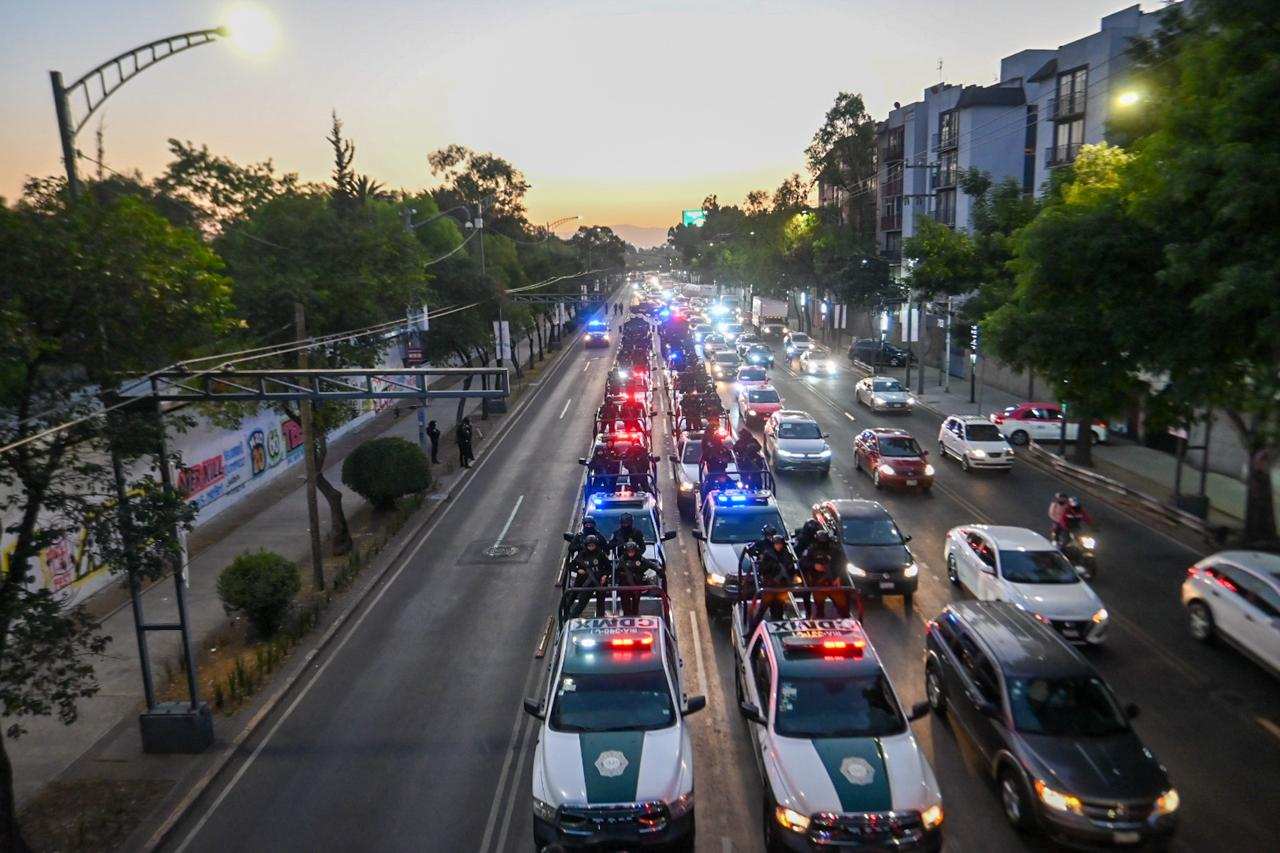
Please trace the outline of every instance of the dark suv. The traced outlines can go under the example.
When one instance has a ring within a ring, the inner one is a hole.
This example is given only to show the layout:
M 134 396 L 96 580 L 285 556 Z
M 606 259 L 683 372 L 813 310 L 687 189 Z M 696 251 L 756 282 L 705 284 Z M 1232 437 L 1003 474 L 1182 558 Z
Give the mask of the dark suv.
M 919 568 L 907 546 L 910 537 L 901 533 L 889 512 L 879 502 L 857 499 L 836 499 L 813 505 L 812 517 L 829 532 L 834 541 L 841 543 L 846 559 L 848 578 L 862 596 L 902 595 L 905 607 L 910 608 L 918 585 Z
M 909 360 L 913 365 L 917 363 L 915 356 L 911 353 L 886 342 L 870 339 L 854 341 L 849 350 L 848 355 L 850 361 L 857 361 L 876 366 L 905 366 Z
M 954 723 L 953 730 L 964 732 L 996 781 L 1006 817 L 1015 828 L 1093 844 L 1133 845 L 1170 836 L 1175 829 L 1179 799 L 1164 770 L 1128 722 L 1137 715 L 1136 705 L 1122 706 L 1089 662 L 1032 613 L 1005 602 L 955 602 L 927 625 L 925 689 L 933 712 Z

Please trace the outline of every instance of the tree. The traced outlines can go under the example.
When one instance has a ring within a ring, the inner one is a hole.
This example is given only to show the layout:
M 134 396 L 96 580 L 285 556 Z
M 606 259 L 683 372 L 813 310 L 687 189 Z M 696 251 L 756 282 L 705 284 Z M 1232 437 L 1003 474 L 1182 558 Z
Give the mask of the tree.
M 903 257 L 914 261 L 909 277 L 911 288 L 918 298 L 928 299 L 941 295 L 966 293 L 977 288 L 983 283 L 988 269 L 981 259 L 973 237 L 966 232 L 953 229 L 929 216 L 917 218 L 915 233 L 903 242 Z
M 769 212 L 770 195 L 768 191 L 763 189 L 757 189 L 748 192 L 743 207 L 744 212 L 750 217 L 757 217 Z
M 806 162 L 813 181 L 844 189 L 850 196 L 849 225 L 860 239 L 875 240 L 875 193 L 869 190 L 877 172 L 876 123 L 867 111 L 861 95 L 840 91 L 805 152 Z
M 64 192 L 25 197 L 15 208 L 0 206 L 0 409 L 11 414 L 0 421 L 0 444 L 22 440 L 100 408 L 99 398 L 112 396 L 122 378 L 169 365 L 230 331 L 231 293 L 218 259 L 193 231 L 175 228 L 138 197 L 120 196 L 103 203 L 90 196 L 73 203 Z M 48 548 L 70 556 L 86 531 L 95 545 L 80 559 L 145 579 L 172 565 L 175 527 L 190 523 L 190 507 L 145 476 L 127 483 L 137 494 L 125 507 L 112 507 L 116 474 L 104 460 L 112 444 L 127 465 L 156 448 L 155 415 L 124 408 L 0 455 L 0 512 L 10 544 L 5 570 L 0 573 L 0 715 L 11 721 L 6 737 L 22 735 L 21 717 L 56 715 L 67 725 L 76 720 L 76 701 L 97 692 L 90 656 L 101 652 L 107 642 L 89 618 L 37 583 L 29 567 Z M 26 850 L 15 818 L 12 769 L 6 751 L 0 744 L 0 850 Z M 117 524 L 128 524 L 131 535 L 126 543 Z
M 579 250 L 588 269 L 621 269 L 625 267 L 625 255 L 628 244 L 607 226 L 581 226 L 569 241 L 570 245 Z
M 1168 372 L 1171 392 L 1186 406 L 1220 411 L 1232 425 L 1249 457 L 1244 535 L 1249 542 L 1274 542 L 1277 538 L 1271 473 L 1280 450 L 1280 297 L 1280 242 L 1276 238 L 1276 223 L 1280 221 L 1280 196 L 1273 190 L 1280 179 L 1280 141 L 1273 132 L 1280 120 L 1280 65 L 1280 7 L 1265 0 L 1200 0 L 1190 12 L 1169 9 L 1167 27 L 1155 40 L 1140 47 L 1137 82 L 1146 95 L 1129 127 L 1138 134 L 1132 190 L 1136 213 L 1159 234 L 1164 250 L 1159 276 L 1162 306 L 1177 314 L 1169 334 L 1143 340 L 1141 358 L 1153 372 Z
M 1157 297 L 1154 273 L 1160 262 L 1160 248 L 1153 231 L 1130 214 L 1121 175 L 1132 159 L 1128 153 L 1104 144 L 1083 146 L 1068 180 L 1045 203 L 1035 219 L 1017 233 L 1014 239 L 1015 286 L 1009 300 L 991 313 L 982 324 L 991 348 L 1003 359 L 1019 367 L 1034 368 L 1048 380 L 1079 425 L 1074 460 L 1090 465 L 1091 424 L 1097 416 L 1122 410 L 1144 389 L 1135 371 L 1130 342 L 1151 330 L 1149 300 Z
M 428 154 L 428 163 L 432 175 L 442 180 L 441 190 L 452 198 L 471 205 L 483 203 L 490 221 L 485 228 L 495 228 L 517 238 L 527 230 L 524 202 L 524 197 L 530 187 L 523 173 L 506 160 L 492 153 L 480 153 L 458 144 L 452 144 Z M 457 200 L 450 203 L 441 203 L 441 208 L 453 207 Z
M 272 198 L 300 188 L 297 173 L 277 175 L 272 160 L 242 165 L 212 153 L 206 145 L 199 145 L 170 138 L 167 145 L 173 157 L 162 176 L 155 181 L 152 189 L 157 198 L 152 201 L 166 215 L 165 203 L 171 201 L 189 217 L 194 219 L 193 224 L 205 233 L 216 234 L 232 223 L 241 219 Z
M 774 212 L 783 213 L 802 209 L 807 206 L 809 193 L 809 185 L 798 173 L 794 173 L 781 183 L 773 195 L 772 202 Z

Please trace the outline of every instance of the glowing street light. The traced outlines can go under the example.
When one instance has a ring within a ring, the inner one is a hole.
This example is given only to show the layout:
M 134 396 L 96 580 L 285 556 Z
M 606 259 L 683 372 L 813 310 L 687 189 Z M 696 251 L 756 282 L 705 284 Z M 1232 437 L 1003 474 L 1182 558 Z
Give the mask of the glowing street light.
M 223 29 L 229 42 L 241 53 L 258 56 L 268 53 L 277 43 L 278 30 L 274 18 L 264 9 L 255 5 L 241 4 L 233 7 L 227 12 L 226 25 Z
M 1130 89 L 1122 91 L 1117 97 L 1116 102 L 1117 106 L 1124 108 L 1129 108 L 1138 104 L 1142 99 L 1142 93 L 1135 89 Z

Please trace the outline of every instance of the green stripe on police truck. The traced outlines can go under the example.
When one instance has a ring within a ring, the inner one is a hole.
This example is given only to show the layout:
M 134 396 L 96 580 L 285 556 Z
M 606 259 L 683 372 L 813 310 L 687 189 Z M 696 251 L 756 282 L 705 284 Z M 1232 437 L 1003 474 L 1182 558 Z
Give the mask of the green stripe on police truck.
M 580 733 L 580 749 L 588 804 L 595 804 L 635 802 L 645 732 L 641 731 L 622 731 Z
M 892 810 L 892 799 L 883 754 L 877 738 L 815 738 L 811 742 L 820 758 L 839 797 L 842 812 L 879 812 Z

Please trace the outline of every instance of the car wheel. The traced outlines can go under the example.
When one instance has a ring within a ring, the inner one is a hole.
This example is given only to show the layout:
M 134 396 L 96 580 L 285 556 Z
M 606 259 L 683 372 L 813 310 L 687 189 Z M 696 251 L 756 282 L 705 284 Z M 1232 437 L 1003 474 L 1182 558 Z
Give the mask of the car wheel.
M 948 579 L 953 585 L 960 586 L 960 582 L 956 565 L 956 560 L 954 554 L 947 555 L 947 575 Z
M 1092 446 L 1098 444 L 1100 440 L 1097 433 L 1091 429 L 1089 432 L 1089 444 Z
M 946 711 L 947 700 L 941 677 L 937 665 L 931 662 L 926 667 L 925 681 L 927 701 L 933 713 L 941 717 Z
M 1029 436 L 1027 432 L 1023 430 L 1015 430 L 1009 437 L 1010 443 L 1016 446 L 1026 446 L 1029 440 Z
M 1193 601 L 1187 605 L 1188 626 L 1191 636 L 1198 641 L 1204 643 L 1211 643 L 1215 635 L 1215 628 L 1213 616 L 1207 605 L 1200 601 Z
M 1012 827 L 1020 831 L 1030 830 L 1035 822 L 1030 799 L 1027 795 L 1025 786 L 1016 772 L 1007 768 L 999 775 L 999 788 L 1001 801 L 1006 818 Z

